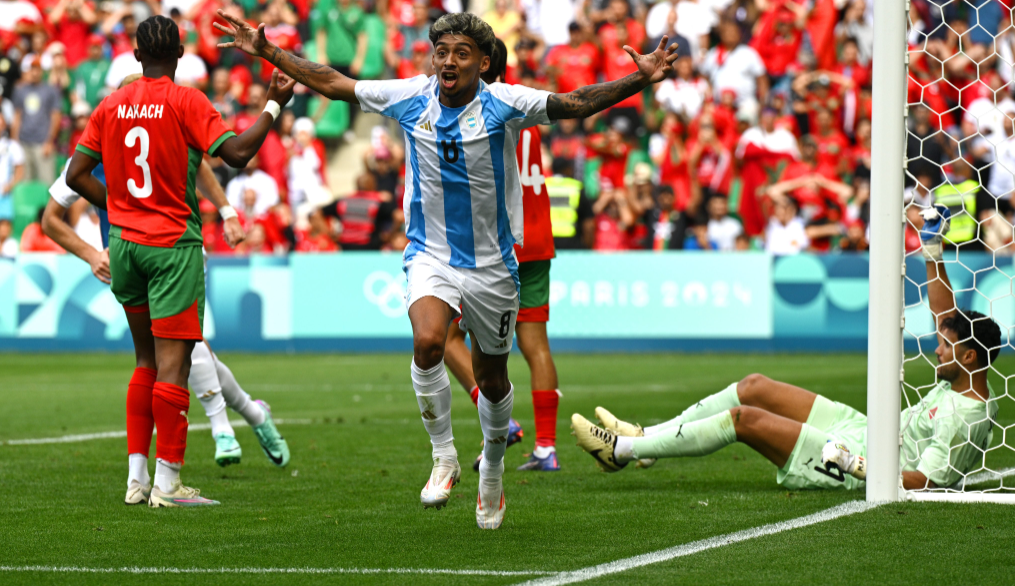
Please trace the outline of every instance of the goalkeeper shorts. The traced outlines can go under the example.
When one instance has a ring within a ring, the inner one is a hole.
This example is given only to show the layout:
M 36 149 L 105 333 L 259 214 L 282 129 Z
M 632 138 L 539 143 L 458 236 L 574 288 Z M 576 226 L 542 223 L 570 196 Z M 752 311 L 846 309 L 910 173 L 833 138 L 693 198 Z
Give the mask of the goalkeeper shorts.
M 792 490 L 841 488 L 850 490 L 863 488 L 866 483 L 841 471 L 834 465 L 823 465 L 821 458 L 822 449 L 829 440 L 837 440 L 846 445 L 852 453 L 866 457 L 867 417 L 853 408 L 818 395 L 787 462 L 777 473 L 777 482 L 785 488 Z

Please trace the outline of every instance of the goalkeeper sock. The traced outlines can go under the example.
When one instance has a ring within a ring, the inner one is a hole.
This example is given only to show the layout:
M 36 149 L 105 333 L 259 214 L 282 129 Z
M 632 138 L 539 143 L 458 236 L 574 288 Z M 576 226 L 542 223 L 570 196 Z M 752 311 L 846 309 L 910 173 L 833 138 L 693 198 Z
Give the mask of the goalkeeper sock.
M 427 370 L 420 369 L 413 360 L 411 367 L 411 377 L 424 426 L 431 438 L 433 458 L 444 458 L 457 459 L 457 452 L 454 446 L 450 414 L 451 398 L 451 384 L 443 360 L 432 368 Z
M 221 361 L 216 359 L 215 362 L 218 379 L 221 385 L 223 398 L 228 406 L 242 417 L 252 428 L 265 422 L 265 413 L 257 403 L 251 400 L 250 395 L 244 391 L 237 381 L 230 369 Z
M 723 390 L 719 392 L 709 396 L 688 408 L 677 417 L 671 420 L 657 425 L 644 428 L 645 437 L 675 429 L 681 425 L 708 418 L 741 405 L 737 391 L 738 383 L 733 383 Z
M 724 411 L 708 418 L 683 424 L 674 429 L 648 437 L 618 438 L 616 454 L 619 459 L 631 459 L 677 457 L 694 457 L 708 455 L 726 446 L 736 442 L 736 434 L 732 417 L 730 411 Z

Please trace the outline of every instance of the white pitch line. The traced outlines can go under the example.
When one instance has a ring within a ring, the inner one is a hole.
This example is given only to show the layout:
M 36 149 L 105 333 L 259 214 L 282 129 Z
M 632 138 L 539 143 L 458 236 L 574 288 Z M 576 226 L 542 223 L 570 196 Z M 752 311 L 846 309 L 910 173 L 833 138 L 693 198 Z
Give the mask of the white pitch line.
M 488 576 L 525 576 L 554 574 L 546 571 L 506 571 L 463 569 L 397 568 L 321 568 L 305 567 L 283 568 L 258 568 L 254 567 L 240 568 L 185 568 L 163 567 L 137 567 L 99 568 L 72 566 L 37 566 L 0 566 L 0 572 L 19 572 L 106 574 L 291 574 L 412 574 L 435 575 Z
M 1011 467 L 996 471 L 990 470 L 981 472 L 973 475 L 967 478 L 964 484 L 968 485 L 991 481 L 994 480 L 998 480 L 1015 475 L 1015 467 Z
M 35 445 L 46 444 L 75 443 L 101 439 L 121 438 L 127 435 L 125 430 L 104 432 L 86 434 L 77 434 L 46 438 L 37 438 L 6 440 L 0 441 L 0 445 Z M 313 419 L 275 419 L 275 424 L 294 425 L 308 425 L 313 423 Z M 208 422 L 189 425 L 188 431 L 202 431 L 212 429 Z M 249 425 L 245 421 L 241 420 L 229 421 L 233 427 L 244 427 Z
M 580 582 L 645 566 L 760 537 L 803 527 L 870 510 L 881 504 L 862 501 L 851 501 L 811 515 L 701 540 L 670 548 L 568 572 L 564 572 L 537 579 L 524 582 L 523 586 L 555 586 Z

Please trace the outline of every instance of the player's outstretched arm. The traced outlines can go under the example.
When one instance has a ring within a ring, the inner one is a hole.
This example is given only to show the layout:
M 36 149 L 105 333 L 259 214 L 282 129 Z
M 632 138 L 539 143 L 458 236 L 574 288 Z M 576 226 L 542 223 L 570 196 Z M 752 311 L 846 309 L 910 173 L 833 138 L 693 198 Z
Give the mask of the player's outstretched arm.
M 942 260 L 942 249 L 944 236 L 950 228 L 950 210 L 945 206 L 938 205 L 921 211 L 923 225 L 919 227 L 923 254 L 926 261 L 928 296 L 929 306 L 938 324 L 955 313 L 956 307 L 953 290 L 946 269 Z
M 677 58 L 675 43 L 667 47 L 668 37 L 664 36 L 655 51 L 649 54 L 641 55 L 628 45 L 623 47 L 638 66 L 638 71 L 618 80 L 586 86 L 565 94 L 551 94 L 547 100 L 547 115 L 552 120 L 575 118 L 584 118 L 602 111 L 641 91 L 650 85 L 662 81 L 672 69 L 672 65 Z
M 211 167 L 206 161 L 202 160 L 197 177 L 197 187 L 206 198 L 213 203 L 223 216 L 223 230 L 226 242 L 232 249 L 245 239 L 245 233 L 238 220 L 236 213 L 229 204 L 225 194 Z
M 92 171 L 97 167 L 100 161 L 79 151 L 75 151 L 67 169 L 66 182 L 69 188 L 96 206 L 104 210 L 107 209 L 106 198 L 106 187 L 92 175 Z
M 41 224 L 44 233 L 69 252 L 88 263 L 95 277 L 108 285 L 111 281 L 108 251 L 99 251 L 82 239 L 64 219 L 67 209 L 51 197 L 44 211 Z
M 278 112 L 274 115 L 265 110 L 251 127 L 238 136 L 232 136 L 222 143 L 214 155 L 220 157 L 230 166 L 237 169 L 245 167 L 251 158 L 258 152 L 273 124 Z M 283 107 L 291 100 L 296 82 L 274 70 L 272 80 L 267 93 L 267 100 L 276 102 L 279 107 Z
M 219 10 L 217 15 L 227 22 L 229 26 L 223 26 L 216 22 L 214 26 L 224 34 L 233 37 L 233 41 L 218 44 L 219 48 L 237 48 L 251 55 L 265 59 L 292 78 L 328 98 L 358 104 L 358 100 L 355 95 L 355 87 L 356 81 L 343 75 L 330 67 L 300 58 L 279 48 L 267 40 L 264 32 L 265 24 L 261 23 L 256 29 L 245 22 Z

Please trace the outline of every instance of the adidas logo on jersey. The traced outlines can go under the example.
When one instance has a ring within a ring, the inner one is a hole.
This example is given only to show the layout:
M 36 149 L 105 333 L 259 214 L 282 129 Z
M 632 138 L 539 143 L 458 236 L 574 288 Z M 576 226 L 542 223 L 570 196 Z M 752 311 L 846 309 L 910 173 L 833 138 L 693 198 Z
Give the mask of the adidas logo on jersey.
M 426 130 L 424 131 L 432 132 L 432 127 L 430 121 L 426 121 L 418 126 L 421 130 Z

